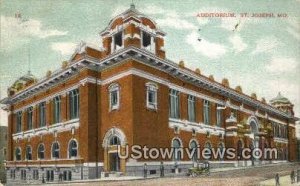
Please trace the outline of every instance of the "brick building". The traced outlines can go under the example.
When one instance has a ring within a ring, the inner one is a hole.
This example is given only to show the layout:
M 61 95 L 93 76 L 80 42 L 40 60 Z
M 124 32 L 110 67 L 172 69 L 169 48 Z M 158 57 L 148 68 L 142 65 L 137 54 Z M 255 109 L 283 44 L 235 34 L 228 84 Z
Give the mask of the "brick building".
M 81 42 L 69 61 L 63 63 L 61 68 L 54 72 L 49 71 L 45 77 L 38 80 L 30 73 L 17 80 L 8 90 L 8 97 L 0 102 L 5 105 L 8 112 L 8 130 L 7 173 L 9 182 L 40 182 L 44 179 L 48 182 L 57 181 L 61 175 L 62 180 L 90 179 L 98 177 L 104 172 L 109 173 L 116 172 L 121 174 L 132 175 L 140 175 L 145 161 L 148 165 L 149 175 L 158 173 L 160 161 L 164 162 L 166 172 L 174 172 L 175 168 L 180 171 L 192 165 L 192 161 L 185 156 L 182 160 L 178 154 L 168 160 L 120 159 L 117 155 L 117 144 L 125 152 L 125 145 L 131 146 L 137 144 L 142 146 L 176 148 L 185 147 L 194 148 L 198 146 L 213 148 L 222 147 L 245 148 L 258 148 L 273 147 L 278 149 L 279 158 L 275 160 L 256 160 L 261 163 L 276 161 L 296 161 L 295 119 L 292 104 L 280 94 L 268 104 L 265 99 L 257 100 L 255 93 L 250 96 L 243 93 L 241 87 L 231 88 L 226 78 L 220 84 L 211 77 L 204 77 L 198 68 L 194 71 L 185 67 L 183 60 L 178 64 L 166 59 L 166 52 L 164 46 L 164 32 L 158 29 L 156 23 L 150 18 L 136 10 L 133 4 L 128 10 L 112 19 L 108 25 L 100 34 L 104 46 L 99 50 Z M 240 160 L 236 158 L 230 161 L 211 159 L 214 164 L 252 165 L 254 160 Z

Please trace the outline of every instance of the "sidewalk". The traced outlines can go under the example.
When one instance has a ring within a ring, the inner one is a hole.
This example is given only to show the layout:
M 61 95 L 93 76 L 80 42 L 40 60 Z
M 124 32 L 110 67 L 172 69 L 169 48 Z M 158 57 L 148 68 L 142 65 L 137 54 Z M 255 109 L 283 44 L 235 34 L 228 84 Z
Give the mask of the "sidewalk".
M 300 184 L 300 182 L 292 184 L 291 185 L 291 180 L 289 175 L 285 176 L 280 177 L 280 185 L 283 186 L 297 186 L 297 185 L 299 186 Z M 260 186 L 275 186 L 275 178 L 271 179 L 260 182 Z

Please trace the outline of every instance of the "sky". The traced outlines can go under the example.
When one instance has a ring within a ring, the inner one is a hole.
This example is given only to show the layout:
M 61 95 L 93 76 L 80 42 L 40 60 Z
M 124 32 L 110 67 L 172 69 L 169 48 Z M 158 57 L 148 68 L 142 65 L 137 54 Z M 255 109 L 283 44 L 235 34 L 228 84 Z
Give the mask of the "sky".
M 296 116 L 300 117 L 300 50 L 299 46 L 300 36 L 300 0 L 246 0 L 240 1 L 226 0 L 222 1 L 202 0 L 188 0 L 184 1 L 174 0 L 133 0 L 136 9 L 155 20 L 159 28 L 167 33 L 165 40 L 166 57 L 175 62 L 183 60 L 186 66 L 192 69 L 201 68 L 201 73 L 208 76 L 212 74 L 216 81 L 221 82 L 222 78 L 228 78 L 231 87 L 242 86 L 243 92 L 250 95 L 255 92 L 260 100 L 264 96 L 267 101 L 275 97 L 280 92 L 294 104 Z M 0 39 L 0 99 L 7 97 L 7 88 L 19 77 L 26 74 L 29 69 L 38 78 L 45 76 L 48 70 L 53 70 L 60 68 L 62 60 L 68 60 L 80 42 L 84 41 L 96 47 L 101 48 L 101 39 L 99 34 L 108 24 L 112 18 L 129 8 L 132 0 L 92 0 L 88 1 L 70 0 L 0 0 Z M 210 18 L 196 16 L 201 13 L 234 13 L 236 17 L 216 17 Z M 273 13 L 274 17 L 270 18 L 256 17 L 251 17 L 253 13 Z M 6 113 L 0 109 L 0 125 L 7 125 Z M 241 17 L 239 13 L 248 13 L 249 17 Z M 20 13 L 21 18 L 15 18 L 15 13 Z M 278 17 L 279 13 L 284 17 Z

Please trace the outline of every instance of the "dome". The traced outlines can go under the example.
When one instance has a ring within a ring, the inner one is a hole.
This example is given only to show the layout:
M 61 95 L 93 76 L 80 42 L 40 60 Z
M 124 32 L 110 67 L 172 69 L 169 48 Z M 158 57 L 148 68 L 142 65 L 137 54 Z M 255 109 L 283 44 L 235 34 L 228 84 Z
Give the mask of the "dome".
M 9 94 L 10 95 L 11 95 L 26 87 L 35 82 L 36 82 L 36 77 L 32 75 L 30 71 L 27 71 L 29 72 L 25 75 L 16 80 L 11 87 L 10 86 L 8 90 Z
M 277 96 L 271 100 L 270 101 L 271 104 L 283 103 L 284 104 L 291 104 L 291 102 L 286 97 L 282 96 L 280 92 L 279 92 Z

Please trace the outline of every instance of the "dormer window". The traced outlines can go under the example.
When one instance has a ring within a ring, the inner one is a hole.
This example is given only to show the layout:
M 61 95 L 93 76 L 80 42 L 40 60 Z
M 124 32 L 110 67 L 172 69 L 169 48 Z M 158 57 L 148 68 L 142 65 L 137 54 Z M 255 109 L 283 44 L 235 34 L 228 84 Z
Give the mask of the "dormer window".
M 154 37 L 152 36 L 148 33 L 143 31 L 142 34 L 142 48 L 146 49 L 152 52 L 156 51 L 155 50 L 155 46 Z
M 113 39 L 112 44 L 113 42 L 112 48 L 112 52 L 116 51 L 122 48 L 123 48 L 123 32 L 121 31 L 117 33 L 113 36 Z

